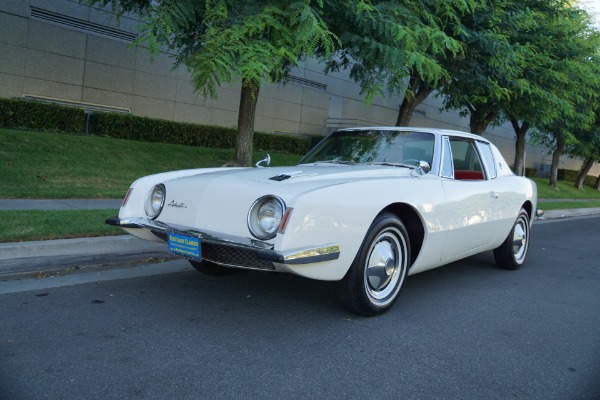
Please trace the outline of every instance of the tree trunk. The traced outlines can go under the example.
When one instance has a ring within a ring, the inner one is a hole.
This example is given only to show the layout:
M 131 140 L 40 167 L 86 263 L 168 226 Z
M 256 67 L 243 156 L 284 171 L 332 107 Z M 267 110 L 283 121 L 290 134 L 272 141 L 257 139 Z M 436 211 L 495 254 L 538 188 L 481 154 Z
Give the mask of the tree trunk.
M 405 94 L 401 105 L 400 105 L 398 117 L 396 122 L 396 126 L 410 126 L 411 119 L 415 108 L 425 100 L 433 90 L 433 88 L 429 86 L 423 85 L 423 81 L 417 76 L 411 76 L 409 83 L 409 86 Z
M 515 156 L 514 160 L 513 169 L 515 174 L 521 176 L 525 176 L 525 156 L 526 134 L 530 125 L 526 122 L 523 122 L 523 125 L 519 125 L 519 121 L 515 119 L 509 119 L 512 125 L 517 137 L 515 144 Z
M 583 190 L 583 185 L 587 176 L 587 175 L 592 168 L 596 160 L 592 157 L 588 157 L 585 161 L 581 171 L 577 178 L 574 186 L 580 190 Z
M 252 166 L 253 142 L 255 115 L 259 91 L 260 87 L 257 81 L 253 80 L 243 80 L 242 84 L 239 108 L 238 123 L 236 139 L 236 146 L 235 163 L 241 166 Z
M 496 119 L 497 112 L 492 112 L 485 114 L 481 111 L 474 109 L 470 109 L 470 130 L 472 134 L 482 135 L 490 124 Z
M 599 175 L 594 185 L 594 189 L 599 190 L 600 192 L 600 175 Z
M 549 183 L 552 188 L 557 188 L 557 179 L 558 169 L 560 158 L 564 151 L 565 145 L 565 141 L 563 135 L 558 135 L 557 140 L 557 144 L 556 149 L 553 153 L 551 169 L 550 179 Z

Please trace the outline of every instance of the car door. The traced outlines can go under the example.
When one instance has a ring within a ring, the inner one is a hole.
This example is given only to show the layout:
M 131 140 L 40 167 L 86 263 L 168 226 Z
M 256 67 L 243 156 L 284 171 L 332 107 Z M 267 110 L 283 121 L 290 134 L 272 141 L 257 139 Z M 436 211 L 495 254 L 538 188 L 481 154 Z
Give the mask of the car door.
M 443 141 L 443 153 L 441 174 L 446 203 L 447 225 L 447 235 L 442 257 L 443 261 L 451 261 L 477 252 L 480 248 L 490 244 L 496 236 L 489 223 L 493 221 L 493 184 L 483 166 L 482 158 L 475 140 L 458 137 L 445 137 Z

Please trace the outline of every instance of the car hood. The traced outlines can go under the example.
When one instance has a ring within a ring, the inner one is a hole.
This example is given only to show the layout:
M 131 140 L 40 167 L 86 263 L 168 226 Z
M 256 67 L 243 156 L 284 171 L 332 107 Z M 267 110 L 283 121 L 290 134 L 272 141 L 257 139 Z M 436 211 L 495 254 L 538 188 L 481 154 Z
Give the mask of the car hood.
M 164 183 L 169 187 L 182 187 L 188 190 L 222 190 L 227 187 L 232 187 L 240 189 L 260 188 L 260 190 L 282 195 L 292 195 L 326 186 L 338 185 L 356 181 L 365 180 L 410 177 L 411 168 L 374 165 L 359 165 L 321 164 L 319 165 L 304 165 L 287 167 L 265 168 L 227 168 L 207 173 L 172 179 Z

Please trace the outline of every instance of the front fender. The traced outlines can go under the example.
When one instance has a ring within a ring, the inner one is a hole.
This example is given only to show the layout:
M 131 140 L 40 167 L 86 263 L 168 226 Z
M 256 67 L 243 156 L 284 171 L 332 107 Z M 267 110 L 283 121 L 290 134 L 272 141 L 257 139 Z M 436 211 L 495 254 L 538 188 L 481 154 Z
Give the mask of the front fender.
M 391 204 L 402 203 L 407 204 L 414 208 L 421 217 L 424 224 L 425 234 L 424 242 L 432 239 L 430 233 L 444 231 L 445 221 L 443 189 L 439 180 L 426 177 L 402 179 L 394 178 L 382 180 L 354 182 L 331 186 L 304 193 L 290 200 L 288 205 L 294 209 L 284 233 L 278 236 L 274 248 L 279 251 L 297 247 L 309 247 L 318 243 L 334 242 L 339 244 L 340 255 L 337 260 L 307 265 L 289 267 L 294 273 L 314 279 L 329 280 L 340 280 L 346 274 L 357 254 L 369 228 L 377 215 Z M 440 260 L 434 253 L 432 260 Z M 416 264 L 424 257 L 420 256 Z M 442 234 L 438 236 L 443 241 Z

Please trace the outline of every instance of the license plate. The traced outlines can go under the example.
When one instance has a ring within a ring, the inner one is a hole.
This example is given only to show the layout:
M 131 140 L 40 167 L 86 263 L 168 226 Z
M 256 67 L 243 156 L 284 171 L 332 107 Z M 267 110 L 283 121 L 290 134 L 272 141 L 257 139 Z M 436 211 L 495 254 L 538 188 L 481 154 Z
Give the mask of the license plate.
M 202 261 L 201 255 L 200 238 L 176 232 L 168 232 L 168 249 L 170 253 L 184 257 L 193 260 L 198 261 Z

